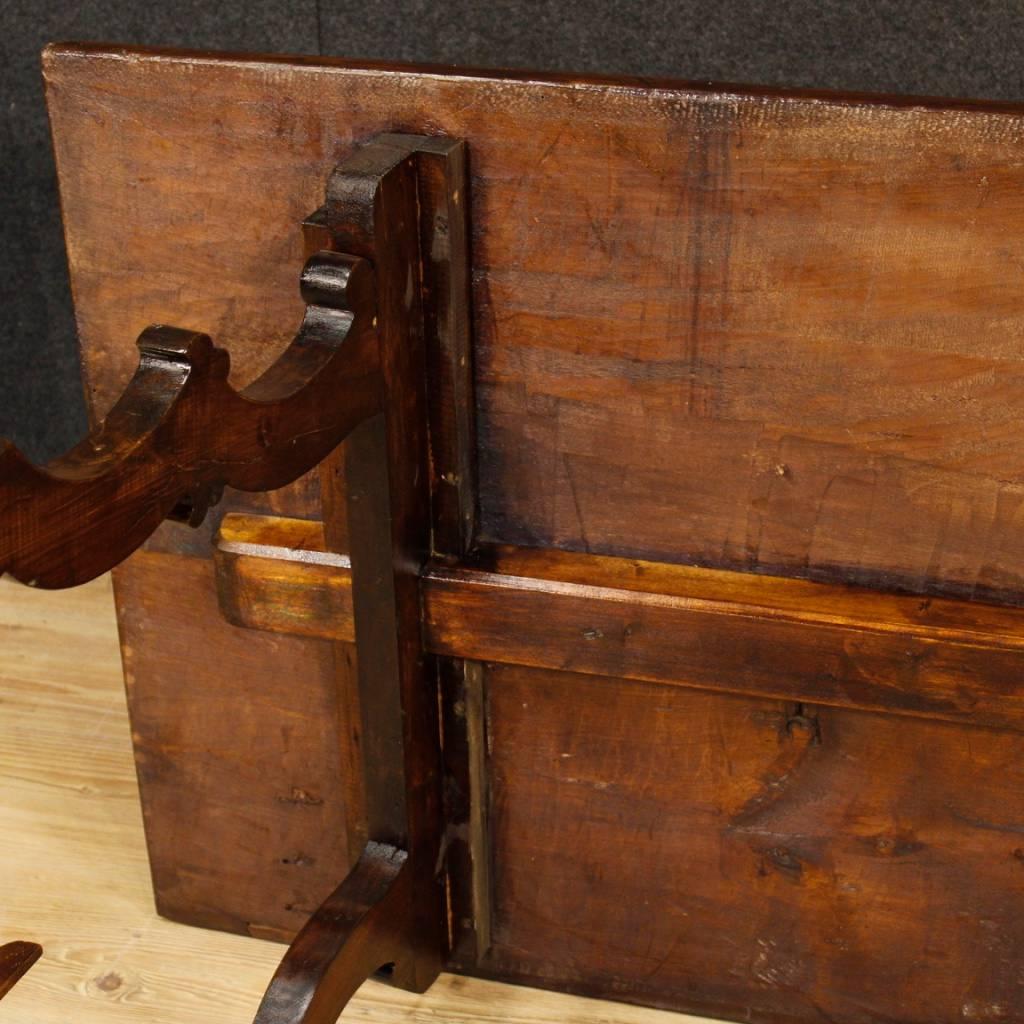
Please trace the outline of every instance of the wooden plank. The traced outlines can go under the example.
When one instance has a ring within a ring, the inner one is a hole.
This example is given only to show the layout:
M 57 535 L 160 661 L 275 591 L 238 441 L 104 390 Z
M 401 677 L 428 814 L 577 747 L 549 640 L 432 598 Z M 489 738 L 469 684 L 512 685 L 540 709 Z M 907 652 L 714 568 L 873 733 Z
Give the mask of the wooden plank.
M 775 581 L 763 577 L 744 595 L 742 575 L 559 553 L 513 551 L 498 572 L 434 567 L 424 584 L 427 645 L 434 652 L 505 663 L 804 701 L 1020 729 L 1024 721 L 1024 688 L 1018 683 L 1024 663 L 1024 635 L 1017 610 L 953 602 L 939 602 L 934 628 L 927 620 L 932 602 L 829 587 L 805 609 L 789 602 L 790 584 L 813 589 L 814 584 L 779 580 L 782 608 L 758 601 Z M 662 593 L 629 586 L 630 578 L 650 573 L 673 585 Z M 559 571 L 570 565 L 577 581 L 560 580 Z M 538 576 L 528 571 L 548 563 Z
M 423 306 L 428 402 L 432 535 L 432 553 L 459 556 L 470 547 L 477 530 L 477 446 L 475 416 L 474 361 L 471 328 L 468 216 L 470 190 L 466 141 L 460 139 L 440 138 L 426 140 L 418 157 L 418 181 L 423 255 Z
M 486 956 L 491 944 L 491 919 L 493 904 L 491 877 L 492 851 L 488 811 L 490 804 L 486 725 L 486 671 L 480 663 L 458 659 L 439 659 L 443 741 L 446 838 L 445 865 L 451 939 L 450 967 L 473 972 Z
M 483 550 L 474 557 L 488 569 L 431 565 L 422 580 L 427 647 L 435 654 L 773 697 L 1024 729 L 1024 690 L 1017 684 L 1024 661 L 1024 612 L 1011 608 L 937 598 L 925 599 L 788 579 L 552 551 L 504 548 Z M 287 544 L 316 544 L 316 528 L 284 520 L 227 516 L 223 523 L 218 560 L 222 598 L 237 625 L 278 630 L 293 592 L 306 577 L 310 593 L 304 595 L 302 633 L 352 639 L 352 623 L 341 595 L 349 584 L 344 565 L 320 566 L 311 553 L 288 554 Z M 267 537 L 275 537 L 281 548 L 261 544 Z
M 12 1024 L 109 1024 L 113 1016 L 124 1024 L 191 1024 L 214 1019 L 222 1024 L 249 1024 L 261 993 L 282 952 L 279 944 L 174 924 L 154 912 L 120 667 L 116 622 L 107 578 L 70 592 L 34 592 L 0 579 L 0 686 L 4 711 L 0 721 L 0 934 L 37 939 L 45 948 L 43 958 L 0 1003 L 0 1021 Z M 444 974 L 426 996 L 416 996 L 370 980 L 358 993 L 349 1012 L 368 1024 L 394 1024 L 423 1016 L 457 1024 L 496 1024 L 510 1020 L 530 1024 L 685 1024 L 691 1018 Z M 182 817 L 182 837 L 197 826 L 194 817 Z
M 95 414 L 102 414 L 128 375 L 131 337 L 152 320 L 210 329 L 236 353 L 237 383 L 256 376 L 292 333 L 300 244 L 289 227 L 318 203 L 325 174 L 358 141 L 395 126 L 469 140 L 474 379 L 481 459 L 479 540 L 865 584 L 881 589 L 1021 604 L 1024 302 L 1020 289 L 1022 109 L 823 97 L 637 82 L 582 80 L 63 47 L 45 59 L 84 358 Z M 908 714 L 1018 727 L 1016 620 L 913 608 L 778 598 L 754 592 L 647 591 L 618 566 L 595 592 L 592 561 L 578 580 L 527 572 L 516 558 L 430 581 L 452 604 L 442 623 L 460 643 L 499 648 L 518 625 L 514 656 L 538 667 L 486 669 L 494 850 L 492 956 L 471 968 L 526 980 L 762 1020 L 995 1019 L 1019 1016 L 1017 849 L 1019 735 L 914 721 Z M 278 735 L 280 678 L 308 665 L 302 696 L 339 705 L 337 667 L 317 639 L 194 630 L 166 609 L 168 592 L 214 609 L 211 573 L 151 552 L 145 613 L 122 609 L 138 690 L 167 703 L 148 721 L 148 746 L 159 749 L 162 723 L 188 720 L 197 744 L 176 762 L 204 767 L 223 741 L 223 718 L 194 710 L 248 675 L 248 739 Z M 240 921 L 219 853 L 188 847 L 168 828 L 160 848 L 192 857 L 191 896 L 210 921 Z M 308 482 L 276 498 L 227 505 L 315 518 L 316 487 Z M 732 795 L 748 793 L 757 812 L 779 791 L 785 806 L 761 833 L 737 823 Z M 173 652 L 204 686 L 191 687 L 138 660 L 142 647 Z M 246 906 L 266 898 L 275 869 L 254 860 L 244 880 Z M 616 805 L 576 799 L 582 778 L 622 782 Z M 223 830 L 244 835 L 246 808 L 227 781 Z M 898 710 L 900 720 L 803 704 L 805 692 L 824 702 Z M 591 734 L 601 742 L 580 754 L 586 775 L 550 763 Z M 744 703 L 769 716 L 762 731 L 730 712 Z M 682 913 L 678 907 L 715 927 L 703 944 Z M 270 829 L 290 820 L 257 792 Z M 326 739 L 306 738 L 331 748 L 344 732 L 338 710 Z M 182 785 L 177 821 L 194 811 Z M 726 938 L 730 916 L 746 927 Z M 691 689 L 746 690 L 742 697 Z
M 327 186 L 326 217 L 338 249 L 372 261 L 377 283 L 377 334 L 381 375 L 379 412 L 354 430 L 345 445 L 347 525 L 351 548 L 354 625 L 357 644 L 363 787 L 368 843 L 363 856 L 375 861 L 381 848 L 399 854 L 403 865 L 391 891 L 404 893 L 390 911 L 366 916 L 370 930 L 354 927 L 349 935 L 355 964 L 368 973 L 390 963 L 394 983 L 413 991 L 426 991 L 448 958 L 443 879 L 438 869 L 443 833 L 438 681 L 432 664 L 424 658 L 418 575 L 431 550 L 431 507 L 425 304 L 429 299 L 445 310 L 442 297 L 425 294 L 426 240 L 421 237 L 417 139 L 396 134 L 373 139 L 336 168 Z M 335 963 L 316 964 L 325 946 L 314 925 L 306 947 L 297 942 L 280 974 L 283 1009 L 266 1015 L 267 1024 L 287 1020 L 296 977 L 309 974 L 329 992 L 338 987 L 339 997 L 327 995 L 318 1011 L 309 1013 L 310 1024 L 328 1024 L 344 1006 L 346 948 L 339 946 Z M 330 950 L 336 912 L 328 912 L 321 926 Z M 452 252 L 452 260 L 466 260 L 466 252 Z M 375 947 L 383 958 L 370 963 Z M 367 960 L 357 951 L 365 943 Z
M 189 923 L 288 940 L 346 873 L 350 859 L 344 776 L 345 710 L 332 674 L 336 664 L 332 645 L 324 641 L 242 630 L 226 622 L 219 613 L 213 567 L 209 560 L 141 551 L 116 571 L 127 690 L 157 905 L 163 915 Z
M 512 978 L 544 978 L 547 984 L 732 1019 L 758 1022 L 1019 1020 L 1021 1013 L 1020 951 L 1024 950 L 1021 896 L 1024 736 L 886 716 L 508 666 L 493 666 L 488 673 L 495 901 L 491 972 Z
M 300 308 L 294 284 L 302 248 L 291 227 L 317 205 L 325 175 L 354 142 L 394 127 L 467 139 L 471 180 L 473 338 L 480 452 L 480 526 L 486 540 L 772 572 L 1019 603 L 1023 594 L 1024 295 L 1019 286 L 1020 240 L 1024 235 L 1018 107 L 817 96 L 675 84 L 473 73 L 293 60 L 57 47 L 47 52 L 45 68 L 85 367 L 96 413 L 103 413 L 130 373 L 132 340 L 146 323 L 189 321 L 232 349 L 239 382 L 257 375 L 290 336 Z

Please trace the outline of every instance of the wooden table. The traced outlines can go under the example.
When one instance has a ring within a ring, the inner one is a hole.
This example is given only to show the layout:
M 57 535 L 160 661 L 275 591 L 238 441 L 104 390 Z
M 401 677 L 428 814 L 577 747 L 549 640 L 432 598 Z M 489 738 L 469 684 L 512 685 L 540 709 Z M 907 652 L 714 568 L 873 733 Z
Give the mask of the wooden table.
M 247 56 L 65 45 L 48 48 L 43 62 L 92 432 L 67 458 L 41 471 L 12 447 L 0 447 L 0 571 L 38 587 L 73 587 L 112 569 L 155 905 L 167 920 L 262 939 L 294 940 L 256 1017 L 259 1024 L 332 1024 L 370 974 L 422 993 L 442 970 L 760 1024 L 1024 1020 L 1024 416 L 1024 107 Z M 132 986 L 99 954 L 92 985 L 122 999 Z M 99 891 L 91 855 L 87 885 L 33 878 L 32 892 Z M 189 954 L 182 964 L 193 989 L 197 960 L 235 978 L 235 963 Z M 61 757 L 88 725 L 55 733 Z M 89 657 L 64 642 L 75 675 Z M 484 997 L 501 1020 L 523 1015 Z
M 0 1004 L 0 1024 L 206 1024 L 247 1024 L 283 950 L 276 944 L 171 923 L 156 916 L 153 908 L 109 581 L 105 578 L 69 592 L 41 592 L 0 581 L 0 940 L 36 939 L 45 947 L 44 957 Z M 513 1021 L 517 1024 L 693 1024 L 698 1018 L 555 994 L 445 974 L 422 998 L 371 981 L 366 983 L 344 1018 L 379 1024 L 402 1021 Z

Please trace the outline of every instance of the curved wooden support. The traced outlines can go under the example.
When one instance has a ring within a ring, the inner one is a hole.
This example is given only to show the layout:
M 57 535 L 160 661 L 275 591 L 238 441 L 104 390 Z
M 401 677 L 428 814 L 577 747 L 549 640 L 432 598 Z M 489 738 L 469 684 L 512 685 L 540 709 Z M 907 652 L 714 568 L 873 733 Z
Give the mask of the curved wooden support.
M 16 941 L 0 946 L 0 1000 L 4 997 L 42 955 L 42 947 L 35 943 L 20 941 Z
M 388 844 L 369 842 L 352 871 L 334 893 L 324 902 L 298 934 L 278 968 L 259 1007 L 253 1024 L 334 1024 L 352 996 L 365 979 L 375 972 L 385 973 L 388 978 L 416 991 L 416 974 L 402 958 L 409 946 L 409 931 L 413 924 L 408 915 L 412 894 L 407 852 Z
M 0 569 L 25 583 L 46 588 L 70 587 L 88 581 L 124 560 L 171 514 L 197 525 L 226 485 L 251 492 L 280 488 L 315 467 L 358 423 L 379 408 L 378 352 L 374 327 L 374 277 L 367 261 L 326 250 L 311 257 L 301 275 L 301 291 L 308 308 L 295 340 L 264 374 L 239 393 L 228 384 L 230 357 L 206 335 L 168 326 L 149 326 L 139 338 L 140 360 L 136 373 L 103 424 L 75 448 L 42 468 L 32 464 L 12 445 L 0 441 Z
M 436 502 L 446 519 L 433 531 L 431 468 L 470 480 L 471 467 L 442 435 L 431 462 L 428 431 L 426 331 L 433 330 L 450 344 L 465 320 L 465 184 L 465 146 L 454 140 L 383 134 L 358 150 L 331 176 L 326 206 L 306 222 L 307 236 L 323 247 L 304 267 L 300 286 L 308 308 L 296 339 L 273 367 L 240 393 L 228 384 L 229 357 L 202 334 L 159 325 L 142 332 L 138 371 L 102 426 L 68 454 L 40 469 L 9 445 L 0 448 L 0 571 L 37 586 L 57 589 L 85 582 L 124 560 L 169 514 L 198 524 L 226 486 L 255 492 L 282 487 L 318 464 L 351 433 L 345 452 L 345 478 L 356 641 L 361 653 L 358 665 L 367 844 L 354 870 L 300 932 L 267 991 L 256 1024 L 332 1024 L 366 976 L 389 964 L 392 982 L 422 992 L 438 974 L 447 949 L 441 864 L 443 835 L 436 667 L 424 656 L 418 576 L 434 545 L 463 546 L 472 529 L 472 504 L 461 491 Z M 322 473 L 326 535 L 331 546 L 340 544 L 337 460 L 329 460 Z M 455 396 L 459 372 L 434 375 Z

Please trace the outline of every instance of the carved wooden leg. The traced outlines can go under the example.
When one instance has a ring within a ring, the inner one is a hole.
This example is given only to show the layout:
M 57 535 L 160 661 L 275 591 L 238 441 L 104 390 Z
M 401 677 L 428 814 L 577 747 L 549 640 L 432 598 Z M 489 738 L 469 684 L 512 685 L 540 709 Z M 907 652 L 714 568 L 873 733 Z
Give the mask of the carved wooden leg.
M 16 941 L 0 946 L 0 1000 L 4 997 L 40 957 L 43 951 L 41 946 L 32 942 Z
M 254 1024 L 333 1024 L 355 992 L 367 977 L 379 970 L 404 987 L 419 988 L 415 973 L 405 959 L 408 930 L 413 924 L 406 913 L 412 904 L 411 879 L 407 853 L 400 848 L 370 841 L 347 878 L 312 916 L 292 944 L 274 976 L 258 1010 Z
M 362 728 L 368 843 L 354 870 L 295 939 L 266 995 L 255 1024 L 327 1024 L 333 1022 L 364 979 L 383 964 L 392 964 L 390 981 L 417 991 L 425 990 L 440 971 L 446 944 L 442 885 L 438 876 L 442 834 L 437 679 L 434 663 L 423 652 L 418 577 L 430 552 L 431 532 L 423 306 L 425 261 L 420 232 L 418 150 L 427 141 L 437 153 L 436 141 L 388 135 L 364 147 L 333 174 L 325 215 L 333 244 L 373 262 L 377 277 L 377 320 L 382 378 L 382 413 L 360 425 L 348 439 L 345 475 Z M 325 531 L 329 547 L 338 543 L 328 501 Z M 323 491 L 330 494 L 335 481 L 323 479 Z
M 0 444 L 0 569 L 37 586 L 62 587 L 84 582 L 125 558 L 169 515 L 197 525 L 226 485 L 249 491 L 282 487 L 329 457 L 323 491 L 337 492 L 332 451 L 349 436 L 345 474 L 362 731 L 367 844 L 351 873 L 313 916 L 287 952 L 259 1008 L 256 1024 L 330 1024 L 368 975 L 387 965 L 392 982 L 420 992 L 430 985 L 443 964 L 448 938 L 440 873 L 442 834 L 437 665 L 423 652 L 418 579 L 431 551 L 462 550 L 472 529 L 471 462 L 455 434 L 440 438 L 432 464 L 428 450 L 426 329 L 446 339 L 450 371 L 434 374 L 439 386 L 464 399 L 468 367 L 451 342 L 466 327 L 463 147 L 449 140 L 385 134 L 359 149 L 331 177 L 325 206 L 306 223 L 307 239 L 317 242 L 301 278 L 307 311 L 299 334 L 282 358 L 240 394 L 227 385 L 228 357 L 204 335 L 166 327 L 151 327 L 141 336 L 140 370 L 106 422 L 77 448 L 44 468 L 33 467 L 13 448 Z M 327 545 L 341 550 L 340 505 L 336 494 L 325 504 Z M 431 468 L 455 488 L 437 500 L 437 523 L 432 519 Z
M 319 252 L 307 262 L 300 281 L 307 312 L 293 343 L 261 377 L 239 393 L 228 384 L 230 357 L 204 334 L 161 325 L 148 327 L 139 337 L 140 360 L 134 377 L 106 420 L 75 448 L 41 468 L 32 464 L 12 445 L 0 439 L 0 574 L 9 573 L 23 583 L 50 589 L 73 587 L 106 572 L 130 555 L 170 514 L 196 525 L 227 485 L 252 492 L 282 487 L 315 467 L 356 425 L 379 408 L 378 348 L 374 328 L 374 280 L 368 263 L 336 252 Z

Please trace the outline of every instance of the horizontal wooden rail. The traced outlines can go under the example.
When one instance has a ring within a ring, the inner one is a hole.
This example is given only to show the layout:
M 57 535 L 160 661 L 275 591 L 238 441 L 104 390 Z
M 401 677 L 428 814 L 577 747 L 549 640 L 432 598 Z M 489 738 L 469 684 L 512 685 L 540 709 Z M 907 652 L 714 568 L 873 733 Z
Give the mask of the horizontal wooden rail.
M 788 579 L 548 550 L 487 547 L 469 564 L 428 566 L 422 580 L 425 643 L 432 652 L 453 657 L 739 693 L 1018 729 L 1024 728 L 1024 610 L 952 600 L 914 597 Z M 238 626 L 344 640 L 353 640 L 349 572 L 344 556 L 325 556 L 319 523 L 229 514 L 221 524 L 216 553 L 219 597 L 226 618 Z

